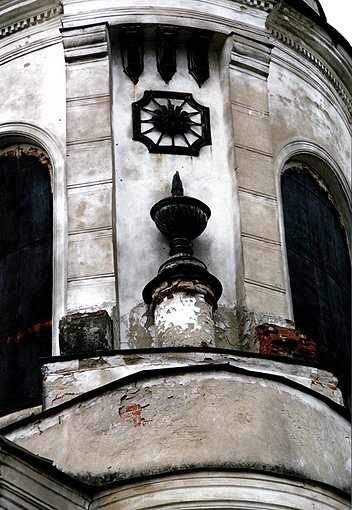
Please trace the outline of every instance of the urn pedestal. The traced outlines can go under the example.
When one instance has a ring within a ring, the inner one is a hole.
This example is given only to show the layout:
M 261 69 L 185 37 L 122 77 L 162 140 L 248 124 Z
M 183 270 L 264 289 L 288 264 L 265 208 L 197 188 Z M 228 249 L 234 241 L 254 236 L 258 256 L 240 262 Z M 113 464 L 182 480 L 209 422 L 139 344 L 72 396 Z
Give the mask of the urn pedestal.
M 158 229 L 168 238 L 170 249 L 170 258 L 160 266 L 157 276 L 147 284 L 143 291 L 144 302 L 153 306 L 156 331 L 155 347 L 198 346 L 215 346 L 214 325 L 212 315 L 217 306 L 217 302 L 221 295 L 222 289 L 220 281 L 207 271 L 206 265 L 200 260 L 194 257 L 191 242 L 204 231 L 211 214 L 209 207 L 198 199 L 183 195 L 183 189 L 180 177 L 176 171 L 172 185 L 171 196 L 161 200 L 152 207 L 150 214 Z

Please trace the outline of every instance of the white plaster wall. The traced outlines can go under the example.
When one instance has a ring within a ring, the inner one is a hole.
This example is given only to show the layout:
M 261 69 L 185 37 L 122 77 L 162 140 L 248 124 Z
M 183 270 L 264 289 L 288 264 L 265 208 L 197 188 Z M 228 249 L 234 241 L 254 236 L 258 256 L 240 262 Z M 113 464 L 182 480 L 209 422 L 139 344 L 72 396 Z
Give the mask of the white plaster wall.
M 61 404 L 87 392 L 132 374 L 146 370 L 185 366 L 194 366 L 223 363 L 253 372 L 259 372 L 281 376 L 295 382 L 327 397 L 343 406 L 343 401 L 341 393 L 337 386 L 337 379 L 329 372 L 313 367 L 294 365 L 266 359 L 239 357 L 235 355 L 228 354 L 192 352 L 162 352 L 152 351 L 144 354 L 129 352 L 126 354 L 85 358 L 59 362 L 48 363 L 43 366 L 43 405 L 45 409 Z M 8 425 L 9 421 L 0 419 L 0 426 Z M 14 415 L 11 423 L 23 417 Z
M 282 317 L 290 316 L 290 299 L 281 256 L 285 249 L 279 237 L 280 208 L 276 206 L 275 157 L 289 144 L 298 140 L 322 148 L 336 163 L 344 183 L 351 179 L 351 135 L 346 118 L 330 82 L 306 59 L 277 41 L 272 53 L 268 81 L 269 97 L 261 59 L 257 52 L 259 40 L 268 43 L 265 21 L 269 11 L 262 1 L 252 8 L 247 0 L 188 0 L 181 5 L 175 0 L 141 0 L 137 7 L 132 0 L 64 0 L 62 22 L 65 27 L 108 22 L 112 25 L 131 22 L 170 23 L 212 29 L 228 35 L 234 29 L 237 43 L 246 36 L 257 44 L 235 68 L 231 63 L 231 93 L 228 84 L 228 64 L 232 41 L 229 36 L 222 55 L 219 49 L 210 53 L 211 77 L 200 89 L 188 73 L 185 49 L 178 51 L 178 71 L 167 86 L 157 73 L 154 50 L 146 44 L 145 70 L 135 87 L 123 73 L 118 48 L 112 47 L 112 97 L 109 96 L 107 64 L 103 76 L 95 63 L 73 66 L 68 70 L 67 78 L 70 83 L 70 100 L 79 98 L 81 117 L 70 125 L 70 135 L 74 140 L 82 138 L 81 130 L 95 136 L 94 128 L 109 128 L 109 105 L 112 100 L 115 176 L 115 188 L 111 194 L 111 168 L 108 160 L 110 141 L 92 143 L 89 154 L 79 146 L 65 150 L 65 65 L 58 18 L 37 24 L 0 39 L 0 60 L 4 92 L 0 118 L 0 127 L 21 121 L 36 126 L 49 134 L 63 157 L 68 152 L 68 194 L 70 242 L 68 308 L 69 312 L 105 307 L 110 311 L 115 302 L 111 235 L 104 232 L 96 243 L 95 233 L 88 235 L 87 230 L 110 228 L 111 216 L 115 217 L 116 240 L 115 255 L 118 283 L 122 347 L 138 345 L 130 330 L 133 325 L 144 325 L 149 319 L 140 295 L 143 287 L 156 273 L 159 266 L 167 257 L 168 247 L 149 217 L 150 206 L 168 194 L 173 173 L 179 169 L 187 193 L 201 199 L 210 206 L 212 213 L 207 230 L 194 244 L 195 253 L 222 282 L 224 290 L 220 305 L 231 309 L 242 296 L 243 275 L 241 266 L 242 252 L 239 236 L 242 229 L 245 260 L 247 303 L 252 309 L 266 311 Z M 131 105 L 148 88 L 191 92 L 198 101 L 210 107 L 213 145 L 202 148 L 199 157 L 149 154 L 145 146 L 132 140 Z M 66 191 L 58 201 L 59 216 L 66 221 Z M 63 237 L 59 271 L 64 275 L 66 263 L 65 246 L 66 241 Z M 59 289 L 66 301 L 66 279 Z M 238 203 L 237 179 L 240 188 L 241 210 Z M 103 93 L 104 98 L 92 103 L 92 98 Z M 90 107 L 104 102 L 104 110 Z M 105 278 L 98 281 L 96 277 L 100 270 Z M 77 110 L 76 103 L 71 103 L 70 112 Z M 232 101 L 233 121 L 228 110 Z M 112 197 L 117 205 L 111 212 Z M 152 344 L 152 333 L 147 341 Z M 65 306 L 60 307 L 63 316 Z
M 295 141 L 301 141 L 314 144 L 325 150 L 336 163 L 341 173 L 341 178 L 347 183 L 351 184 L 352 148 L 351 129 L 345 114 L 340 107 L 336 97 L 336 93 L 328 82 L 308 61 L 295 55 L 275 49 L 269 75 L 269 99 L 274 153 L 278 153 L 286 145 Z
M 240 252 L 240 244 L 235 242 L 238 238 L 238 203 L 232 144 L 232 127 L 224 113 L 227 107 L 228 84 L 220 81 L 217 53 L 210 52 L 210 77 L 200 89 L 188 72 L 186 53 L 182 48 L 177 55 L 177 71 L 169 84 L 165 84 L 157 72 L 154 49 L 145 48 L 145 69 L 137 85 L 133 84 L 123 72 L 118 52 L 113 50 L 113 124 L 115 157 L 117 240 L 118 290 L 121 321 L 121 345 L 127 348 L 130 324 L 129 314 L 141 301 L 141 293 L 144 286 L 156 275 L 158 268 L 168 255 L 168 244 L 158 231 L 149 214 L 152 205 L 162 198 L 169 196 L 173 174 L 178 170 L 183 181 L 185 194 L 201 199 L 210 207 L 212 214 L 206 230 L 199 239 L 194 242 L 194 255 L 206 263 L 209 271 L 219 278 L 223 285 L 222 302 L 233 306 L 236 300 L 236 275 L 239 269 L 235 264 Z M 150 154 L 144 145 L 132 140 L 132 118 L 131 103 L 141 98 L 144 91 L 149 89 L 183 92 L 191 92 L 198 102 L 210 108 L 212 145 L 201 148 L 199 157 L 163 154 Z
M 31 459 L 28 455 L 27 461 L 10 453 L 0 445 L 0 462 L 2 470 L 0 480 L 0 508 L 3 510 L 37 510 L 38 508 L 56 510 L 87 510 L 89 507 L 89 498 L 84 496 L 80 491 L 48 474 L 45 464 L 38 468 L 30 464 Z
M 66 116 L 65 91 L 65 66 L 62 46 L 59 40 L 48 45 L 45 40 L 54 36 L 59 36 L 59 24 L 43 35 L 36 52 L 30 45 L 34 35 L 26 35 L 26 31 L 21 32 L 22 37 L 18 40 L 14 38 L 5 38 L 1 44 L 7 43 L 7 50 L 12 49 L 8 60 L 0 64 L 1 73 L 2 101 L 0 112 L 0 124 L 21 121 L 38 127 L 50 133 L 60 150 L 64 153 L 66 130 L 65 120 Z M 0 49 L 4 56 L 4 47 Z
M 255 509 L 280 510 L 290 510 L 294 509 L 307 510 L 346 510 L 351 507 L 346 499 L 324 487 L 308 483 L 269 475 L 246 472 L 238 472 L 216 471 L 204 472 L 200 471 L 191 473 L 181 473 L 152 479 L 149 481 L 135 482 L 125 487 L 104 491 L 96 496 L 91 506 L 92 510 L 104 509 L 125 510 L 150 510 L 154 508 L 160 510 L 168 510 L 172 508 L 182 508 L 182 510 L 216 509 L 223 510 L 228 509 L 251 510 Z
M 15 430 L 4 432 L 5 437 L 35 454 L 53 460 L 57 468 L 79 479 L 95 484 L 104 478 L 105 482 L 183 469 L 226 466 L 235 468 L 277 471 L 328 484 L 348 491 L 350 484 L 350 427 L 347 419 L 340 415 L 336 408 L 310 394 L 261 374 L 238 373 L 224 364 L 217 367 L 190 369 L 168 369 L 159 374 L 135 374 L 130 380 L 117 382 L 96 395 L 88 395 L 81 401 L 73 401 L 63 408 L 53 408 L 41 417 L 35 417 L 28 423 L 18 424 Z
M 43 24 L 39 23 L 0 39 L 0 65 L 2 100 L 0 112 L 0 145 L 2 149 L 14 142 L 27 142 L 45 149 L 51 159 L 53 174 L 53 270 L 53 354 L 59 354 L 58 331 L 59 321 L 65 313 L 66 307 L 66 235 L 67 223 L 65 175 L 66 108 L 65 65 L 59 29 L 60 21 L 58 17 Z
M 94 22 L 100 22 L 106 20 L 113 25 L 117 23 L 161 23 L 212 29 L 222 32 L 229 33 L 229 28 L 237 25 L 242 28 L 247 22 L 259 29 L 264 29 L 267 13 L 270 9 L 270 4 L 262 0 L 252 2 L 252 0 L 186 0 L 181 3 L 177 0 L 139 0 L 137 4 L 135 0 L 61 0 L 64 7 L 64 21 L 67 27 L 76 24 L 83 24 L 88 19 Z

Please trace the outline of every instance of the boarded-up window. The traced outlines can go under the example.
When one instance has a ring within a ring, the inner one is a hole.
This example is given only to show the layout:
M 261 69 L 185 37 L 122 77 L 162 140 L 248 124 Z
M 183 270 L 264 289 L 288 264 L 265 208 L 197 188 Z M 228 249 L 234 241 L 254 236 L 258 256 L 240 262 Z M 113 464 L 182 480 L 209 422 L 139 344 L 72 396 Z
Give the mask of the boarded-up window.
M 339 379 L 341 388 L 346 395 L 349 390 L 350 370 L 351 306 L 351 281 L 350 262 L 345 233 L 339 215 L 325 186 L 310 169 L 302 168 L 289 168 L 282 177 L 282 193 L 287 253 L 295 324 L 299 330 L 317 343 L 317 357 L 320 364 L 334 373 Z
M 51 355 L 52 280 L 52 200 L 49 169 L 47 164 L 34 155 L 27 155 L 20 151 L 11 151 L 0 156 L 0 381 L 0 412 L 4 413 L 41 403 L 41 388 L 40 357 Z

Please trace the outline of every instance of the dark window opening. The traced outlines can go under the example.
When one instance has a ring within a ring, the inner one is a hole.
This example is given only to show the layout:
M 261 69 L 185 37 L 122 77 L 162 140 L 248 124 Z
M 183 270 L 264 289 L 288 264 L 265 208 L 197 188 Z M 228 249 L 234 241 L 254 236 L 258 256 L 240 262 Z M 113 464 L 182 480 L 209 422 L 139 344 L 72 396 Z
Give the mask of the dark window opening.
M 350 347 L 351 331 L 351 275 L 350 260 L 345 232 L 338 212 L 326 187 L 309 168 L 295 168 L 287 169 L 282 178 L 282 194 L 287 254 L 294 316 L 296 327 L 311 340 L 317 343 L 317 361 L 322 367 L 331 371 L 339 380 L 339 386 L 346 399 L 350 389 L 350 379 L 351 351 Z
M 41 404 L 41 386 L 40 357 L 51 355 L 52 336 L 51 331 L 52 307 L 52 201 L 49 166 L 34 155 L 27 155 L 20 150 L 8 152 L 0 156 L 0 381 L 0 413 L 5 414 L 19 409 Z

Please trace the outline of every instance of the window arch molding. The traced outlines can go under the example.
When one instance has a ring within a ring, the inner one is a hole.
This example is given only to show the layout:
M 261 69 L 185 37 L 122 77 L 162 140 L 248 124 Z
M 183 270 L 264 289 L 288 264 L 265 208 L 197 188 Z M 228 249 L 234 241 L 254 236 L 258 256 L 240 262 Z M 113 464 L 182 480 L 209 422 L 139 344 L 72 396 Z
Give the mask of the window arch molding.
M 342 382 L 346 396 L 349 377 L 345 361 L 338 361 L 348 357 L 348 306 L 350 291 L 348 287 L 351 252 L 351 240 L 349 236 L 351 229 L 351 217 L 350 196 L 345 190 L 349 188 L 341 170 L 331 158 L 322 159 L 323 150 L 311 152 L 307 152 L 307 144 L 299 151 L 296 143 L 294 150 L 288 151 L 277 172 L 277 189 L 283 257 L 285 269 L 287 296 L 290 307 L 291 317 L 299 328 L 312 339 L 318 341 L 320 355 L 319 359 L 326 368 L 331 365 L 331 370 Z M 336 337 L 342 339 L 336 345 L 337 351 L 331 352 L 330 339 Z M 303 210 L 298 206 L 301 192 Z
M 283 209 L 281 189 L 281 177 L 289 164 L 294 161 L 306 164 L 314 169 L 317 175 L 321 177 L 328 187 L 335 201 L 338 205 L 339 210 L 345 230 L 349 247 L 350 255 L 352 252 L 352 241 L 351 237 L 352 225 L 351 217 L 352 205 L 351 195 L 349 185 L 347 180 L 338 164 L 325 149 L 316 144 L 306 140 L 294 140 L 283 146 L 274 156 L 276 188 L 278 204 L 280 237 L 281 241 L 286 294 L 288 313 L 288 318 L 293 320 L 293 309 L 291 295 L 288 266 L 285 233 L 283 215 Z
M 38 126 L 23 122 L 17 122 L 15 123 L 4 123 L 0 124 L 0 152 L 4 151 L 7 147 L 17 144 L 30 144 L 43 149 L 47 154 L 50 160 L 52 172 L 53 214 L 53 290 L 52 297 L 53 323 L 52 332 L 53 334 L 52 355 L 59 355 L 59 320 L 65 315 L 66 307 L 67 277 L 66 260 L 67 262 L 67 211 L 65 166 L 63 154 L 65 149 L 60 150 L 60 147 L 52 134 Z
M 341 168 L 335 160 L 325 149 L 318 145 L 309 141 L 301 140 L 295 140 L 283 146 L 278 152 L 275 157 L 276 181 L 277 195 L 279 199 L 279 205 L 281 205 L 281 176 L 287 167 L 287 164 L 292 160 L 307 164 L 314 169 L 317 174 L 325 181 L 332 195 L 339 207 L 339 209 L 348 238 L 350 250 L 352 242 L 349 235 L 352 225 L 351 219 L 352 201 L 349 184 Z

